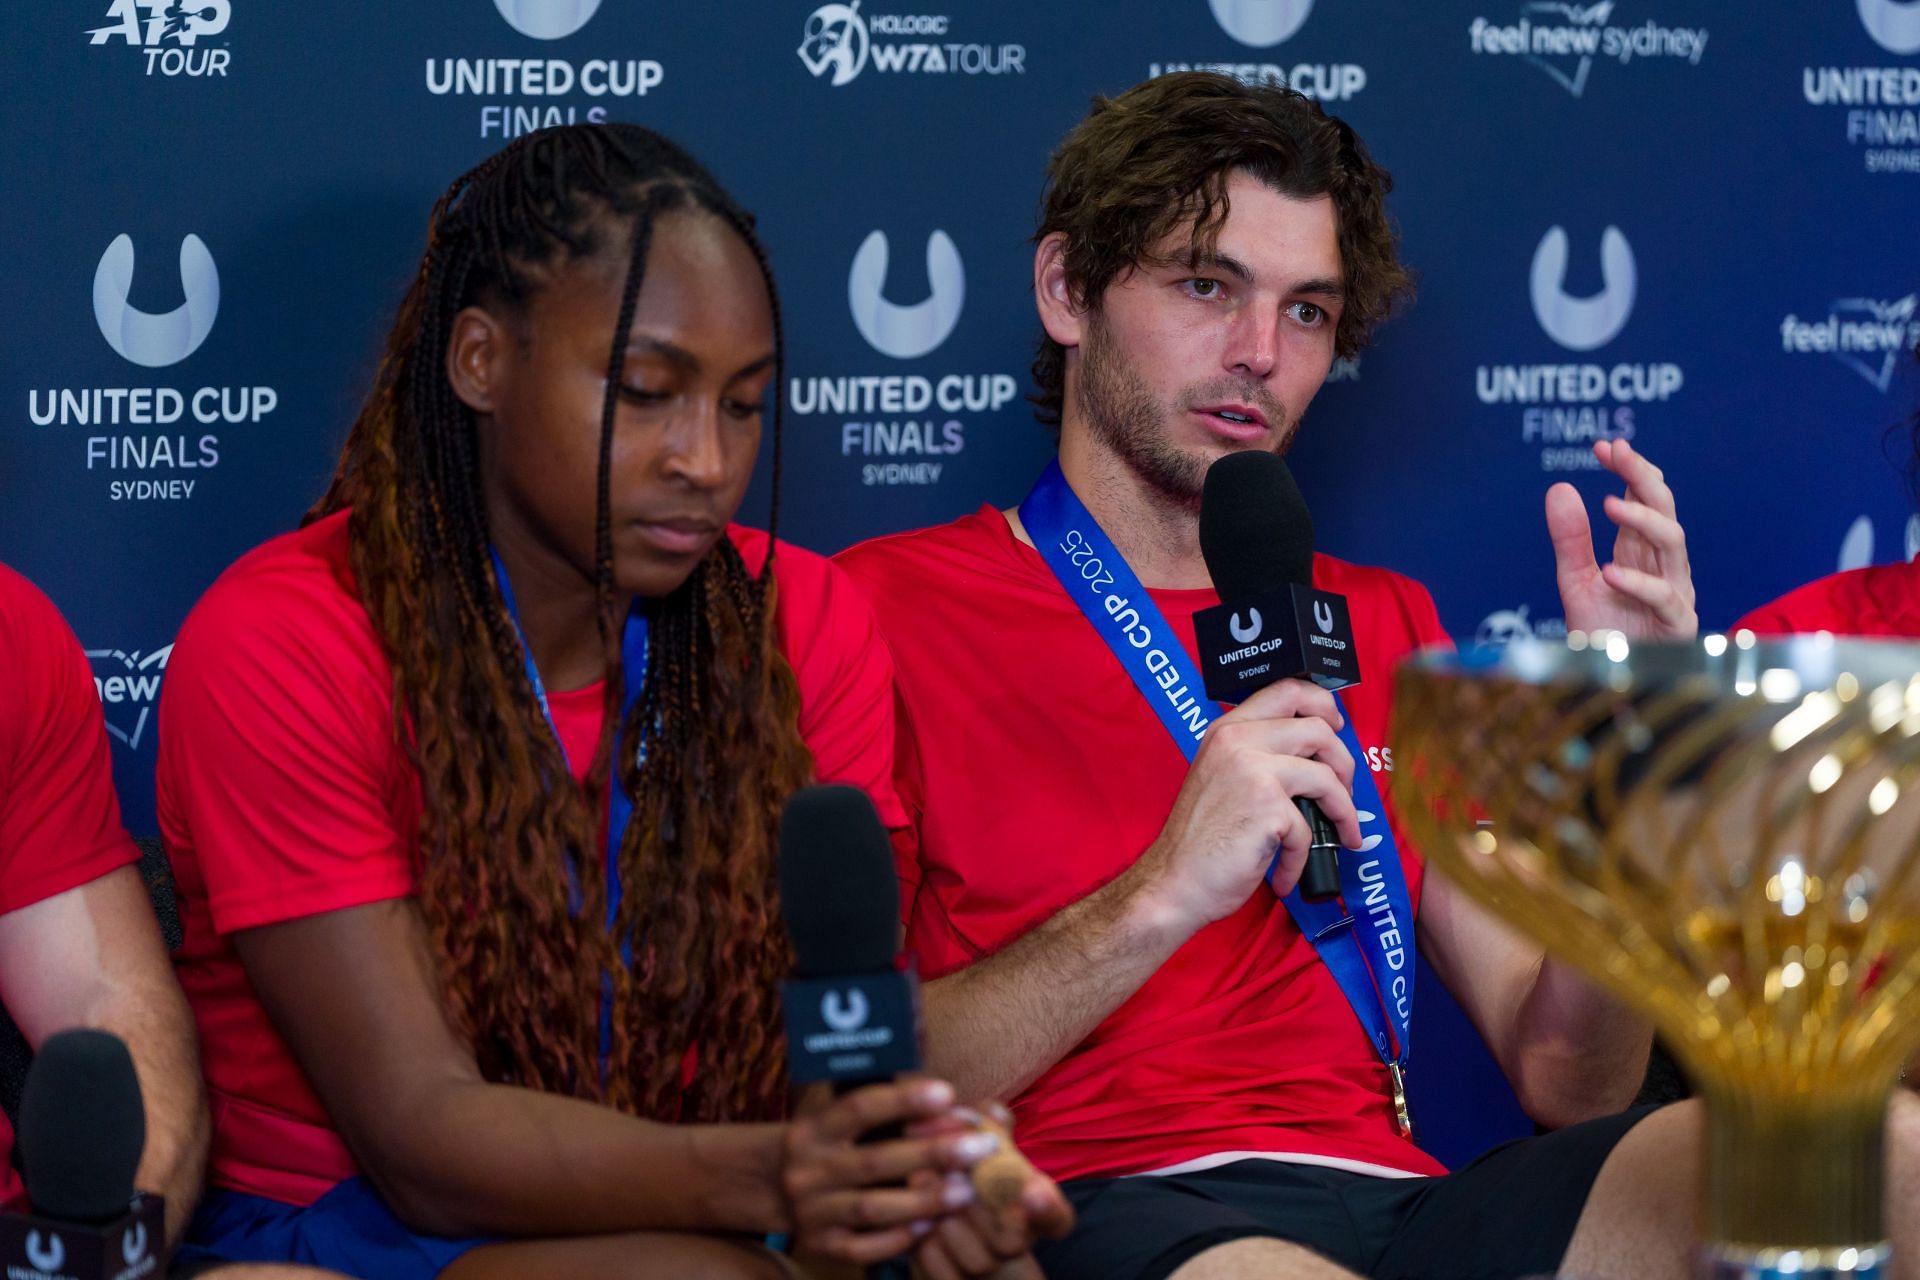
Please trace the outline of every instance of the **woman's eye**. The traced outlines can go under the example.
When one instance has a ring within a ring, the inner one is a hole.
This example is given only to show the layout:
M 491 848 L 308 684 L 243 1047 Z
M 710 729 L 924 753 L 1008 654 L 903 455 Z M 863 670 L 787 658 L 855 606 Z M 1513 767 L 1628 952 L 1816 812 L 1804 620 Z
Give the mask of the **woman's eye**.
M 728 399 L 722 402 L 723 411 L 735 419 L 744 420 L 759 417 L 764 411 L 763 405 L 758 401 L 748 402 Z
M 654 404 L 662 402 L 669 397 L 669 393 L 623 383 L 622 388 L 622 395 L 630 401 L 640 404 Z

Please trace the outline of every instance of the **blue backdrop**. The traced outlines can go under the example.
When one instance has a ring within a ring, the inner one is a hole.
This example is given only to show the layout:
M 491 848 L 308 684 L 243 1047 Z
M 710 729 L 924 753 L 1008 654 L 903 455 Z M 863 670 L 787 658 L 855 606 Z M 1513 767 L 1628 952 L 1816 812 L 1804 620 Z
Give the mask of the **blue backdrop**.
M 326 477 L 421 245 L 426 211 L 453 175 L 530 126 L 569 119 L 636 119 L 689 143 L 761 218 L 790 315 L 786 536 L 819 549 L 1017 499 L 1051 446 L 1023 404 L 1032 338 L 1028 239 L 1047 152 L 1096 94 L 1187 65 L 1289 80 L 1351 120 L 1398 181 L 1393 206 L 1422 294 L 1355 365 L 1336 368 L 1293 456 L 1327 550 L 1422 577 L 1461 637 L 1559 626 L 1540 494 L 1569 476 L 1596 502 L 1605 485 L 1581 464 L 1596 433 L 1629 436 L 1672 477 L 1690 533 L 1703 619 L 1711 626 L 1838 564 L 1911 555 L 1910 502 L 1886 435 L 1918 397 L 1910 359 L 1920 281 L 1920 0 L 1847 0 L 1732 6 L 1685 0 L 1430 0 L 1162 0 L 902 5 L 890 0 L 457 0 L 289 5 L 258 0 L 64 0 L 8 13 L 4 275 L 15 283 L 0 364 L 0 555 L 50 592 L 95 658 L 130 828 L 152 831 L 153 706 L 173 634 L 199 593 L 236 554 L 293 524 Z

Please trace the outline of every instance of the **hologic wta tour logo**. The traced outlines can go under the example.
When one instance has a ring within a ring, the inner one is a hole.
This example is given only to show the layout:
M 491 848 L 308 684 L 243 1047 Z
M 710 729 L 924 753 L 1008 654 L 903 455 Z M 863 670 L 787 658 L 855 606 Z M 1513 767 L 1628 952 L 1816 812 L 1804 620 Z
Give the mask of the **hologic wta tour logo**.
M 1859 296 L 1833 300 L 1825 317 L 1805 319 L 1791 313 L 1781 321 L 1782 351 L 1792 355 L 1825 354 L 1854 371 L 1883 394 L 1889 390 L 1898 362 L 1920 342 L 1920 295 L 1911 294 L 1889 301 Z
M 425 59 L 426 91 L 438 97 L 493 99 L 479 104 L 478 131 L 480 138 L 503 140 L 555 125 L 603 122 L 609 118 L 608 101 L 643 97 L 664 83 L 664 65 L 655 59 L 626 56 L 596 57 L 580 60 L 548 56 L 490 58 L 454 56 Z M 601 7 L 601 0 L 492 0 L 500 16 L 520 35 L 539 41 L 558 41 L 581 33 Z
M 1668 27 L 1651 18 L 1637 25 L 1615 24 L 1616 0 L 1600 0 L 1594 3 L 1570 3 L 1565 0 L 1532 0 L 1521 5 L 1516 21 L 1504 25 L 1482 16 L 1473 19 L 1468 29 L 1469 49 L 1476 56 L 1520 56 L 1576 98 L 1583 95 L 1596 62 L 1623 68 L 1663 61 L 1697 67 L 1705 54 L 1709 34 L 1704 28 Z
M 835 87 L 847 86 L 867 70 L 885 74 L 996 76 L 1025 73 L 1026 47 L 1018 43 L 951 40 L 958 33 L 949 14 L 861 13 L 861 0 L 820 5 L 805 20 L 798 58 L 809 73 Z
M 1366 69 L 1352 62 L 1297 61 L 1287 65 L 1274 61 L 1255 62 L 1228 58 L 1185 62 L 1154 62 L 1149 65 L 1149 77 L 1187 70 L 1204 70 L 1229 75 L 1248 83 L 1282 84 L 1321 101 L 1345 101 L 1365 89 L 1368 79 Z M 1301 31 L 1314 11 L 1314 0 L 1207 0 L 1214 20 L 1225 34 L 1244 47 L 1267 50 L 1285 43 Z
M 105 24 L 87 31 L 91 46 L 119 43 L 142 52 L 147 76 L 225 77 L 231 64 L 231 53 L 224 41 L 216 45 L 211 41 L 225 32 L 231 19 L 231 0 L 113 0 L 107 11 Z
M 127 651 L 117 648 L 87 649 L 86 656 L 92 661 L 94 682 L 109 734 L 132 750 L 138 751 L 145 740 L 174 645 L 170 643 L 152 651 Z
M 201 472 L 219 465 L 222 449 L 221 431 L 230 426 L 257 425 L 278 406 L 278 394 L 270 385 L 202 386 L 191 390 L 172 385 L 30 388 L 28 416 L 35 427 L 74 429 L 84 471 L 105 476 L 107 496 L 114 501 L 185 501 L 196 493 Z M 165 369 L 189 360 L 206 343 L 221 309 L 221 281 L 212 252 L 200 235 L 188 234 L 181 241 L 177 262 L 181 303 L 163 312 L 148 312 L 131 304 L 136 258 L 135 241 L 124 232 L 110 242 L 95 266 L 92 297 L 94 321 L 106 345 L 130 364 L 148 370 Z
M 1844 135 L 1848 145 L 1859 149 L 1863 167 L 1870 173 L 1920 174 L 1920 64 L 1890 65 L 1888 60 L 1875 65 L 1832 65 L 1803 67 L 1801 93 L 1810 107 L 1833 108 L 1844 115 Z M 1856 0 L 1857 15 L 1867 40 L 1857 42 L 1852 49 L 1864 53 L 1872 46 L 1895 58 L 1912 59 L 1920 55 L 1920 0 Z
M 1598 469 L 1591 447 L 1596 440 L 1633 439 L 1639 424 L 1637 415 L 1645 405 L 1666 403 L 1684 386 L 1684 373 L 1678 364 L 1662 361 L 1625 361 L 1608 365 L 1572 362 L 1484 365 L 1476 369 L 1475 388 L 1482 404 L 1519 406 L 1522 444 L 1538 450 L 1543 471 Z M 1629 326 L 1640 287 L 1638 267 L 1628 238 L 1618 227 L 1606 226 L 1597 244 L 1602 286 L 1592 294 L 1574 294 L 1565 287 L 1574 245 L 1565 228 L 1553 226 L 1536 245 L 1528 278 L 1532 315 L 1547 338 L 1566 351 L 1585 354 L 1611 346 Z
M 1007 373 L 966 373 L 934 366 L 923 371 L 794 376 L 788 384 L 788 408 L 797 417 L 838 418 L 841 456 L 861 459 L 861 482 L 867 486 L 938 483 L 945 468 L 944 458 L 964 451 L 967 421 L 973 415 L 998 411 L 1016 398 L 1019 383 Z M 922 361 L 936 354 L 958 327 L 966 301 L 966 274 L 959 247 L 946 231 L 935 228 L 924 241 L 928 296 L 916 302 L 900 303 L 886 297 L 891 244 L 884 230 L 869 231 L 852 255 L 847 278 L 848 309 L 856 331 L 874 351 L 895 361 Z

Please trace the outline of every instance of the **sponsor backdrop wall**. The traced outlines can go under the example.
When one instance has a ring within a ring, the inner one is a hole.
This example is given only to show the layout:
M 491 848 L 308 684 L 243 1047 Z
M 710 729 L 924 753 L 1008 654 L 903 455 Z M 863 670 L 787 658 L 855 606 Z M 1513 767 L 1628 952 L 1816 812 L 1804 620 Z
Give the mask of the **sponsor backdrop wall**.
M 1047 152 L 1096 94 L 1189 65 L 1293 83 L 1351 121 L 1398 180 L 1393 205 L 1422 295 L 1357 362 L 1337 365 L 1292 455 L 1327 550 L 1419 575 L 1463 640 L 1560 627 L 1539 506 L 1549 483 L 1571 478 L 1596 506 L 1608 484 L 1589 468 L 1592 439 L 1629 438 L 1668 470 L 1689 526 L 1703 619 L 1710 626 L 1837 565 L 1911 556 L 1920 535 L 1887 432 L 1920 397 L 1908 349 L 1920 324 L 1920 0 L 1822 0 L 1735 6 L 1695 0 L 1153 0 L 910 4 L 889 0 L 450 0 L 294 5 L 257 0 L 64 0 L 10 12 L 2 246 L 10 309 L 0 350 L 0 555 L 49 591 L 94 657 L 131 829 L 153 830 L 154 701 L 178 625 L 201 591 L 239 552 L 292 525 L 323 484 L 420 248 L 427 209 L 452 177 L 518 133 L 561 120 L 639 120 L 689 143 L 761 218 L 789 315 L 785 536 L 820 550 L 1018 498 L 1051 447 L 1023 404 L 1032 338 L 1028 238 Z M 764 519 L 764 479 L 743 518 Z

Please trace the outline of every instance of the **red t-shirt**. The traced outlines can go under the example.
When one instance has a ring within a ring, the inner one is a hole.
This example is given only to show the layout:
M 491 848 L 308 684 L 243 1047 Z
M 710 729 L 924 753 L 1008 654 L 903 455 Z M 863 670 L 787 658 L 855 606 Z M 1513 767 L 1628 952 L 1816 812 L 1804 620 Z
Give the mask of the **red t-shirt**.
M 344 512 L 264 544 L 229 568 L 196 606 L 179 634 L 162 695 L 158 781 L 160 821 L 176 873 L 187 942 L 176 962 L 199 1028 L 213 1117 L 210 1182 L 297 1205 L 309 1203 L 358 1170 L 288 1047 L 273 1029 L 227 937 L 235 931 L 413 894 L 420 799 L 418 776 L 393 735 L 391 670 L 352 583 Z M 905 821 L 890 781 L 893 729 L 890 663 L 860 594 L 823 558 L 782 543 L 776 562 L 778 643 L 795 670 L 801 698 L 800 730 L 815 756 L 818 779 L 865 787 L 890 827 Z M 599 684 L 549 695 L 551 719 L 578 778 L 590 767 L 604 714 Z M 767 535 L 736 527 L 728 532 L 752 567 L 764 562 Z
M 112 780 L 110 745 L 88 661 L 77 639 L 48 598 L 17 573 L 0 564 L 0 914 L 16 911 L 91 881 L 138 860 L 138 852 L 123 827 Z M 23 1190 L 9 1159 L 14 1133 L 0 1115 L 0 1201 L 15 1201 Z
M 896 663 L 900 705 L 897 777 L 911 826 L 898 842 L 910 948 L 933 979 L 987 956 L 1119 875 L 1158 835 L 1189 767 L 1181 750 L 1037 552 L 1015 538 L 1000 512 L 986 508 L 946 526 L 871 541 L 837 559 L 867 590 Z M 1275 895 L 1260 888 L 1238 912 L 1197 932 L 1136 993 L 1013 1102 L 1021 1149 L 1055 1178 L 1147 1172 L 1227 1153 L 1284 1154 L 1299 1160 L 1425 1174 L 1442 1168 L 1397 1132 L 1386 1071 L 1336 982 Z M 1386 746 L 1391 666 L 1417 647 L 1448 642 L 1427 590 L 1401 575 L 1316 556 L 1315 585 L 1348 597 L 1364 683 L 1340 695 L 1382 788 L 1393 761 Z M 1218 602 L 1212 590 L 1153 590 L 1150 594 L 1192 657 L 1194 612 Z M 1399 842 L 1413 900 L 1418 901 L 1422 865 Z
M 1736 623 L 1735 629 L 1748 629 L 1765 636 L 1826 631 L 1842 636 L 1887 637 L 1920 637 L 1920 559 L 1904 563 L 1872 566 L 1831 575 L 1802 586 L 1757 609 Z

